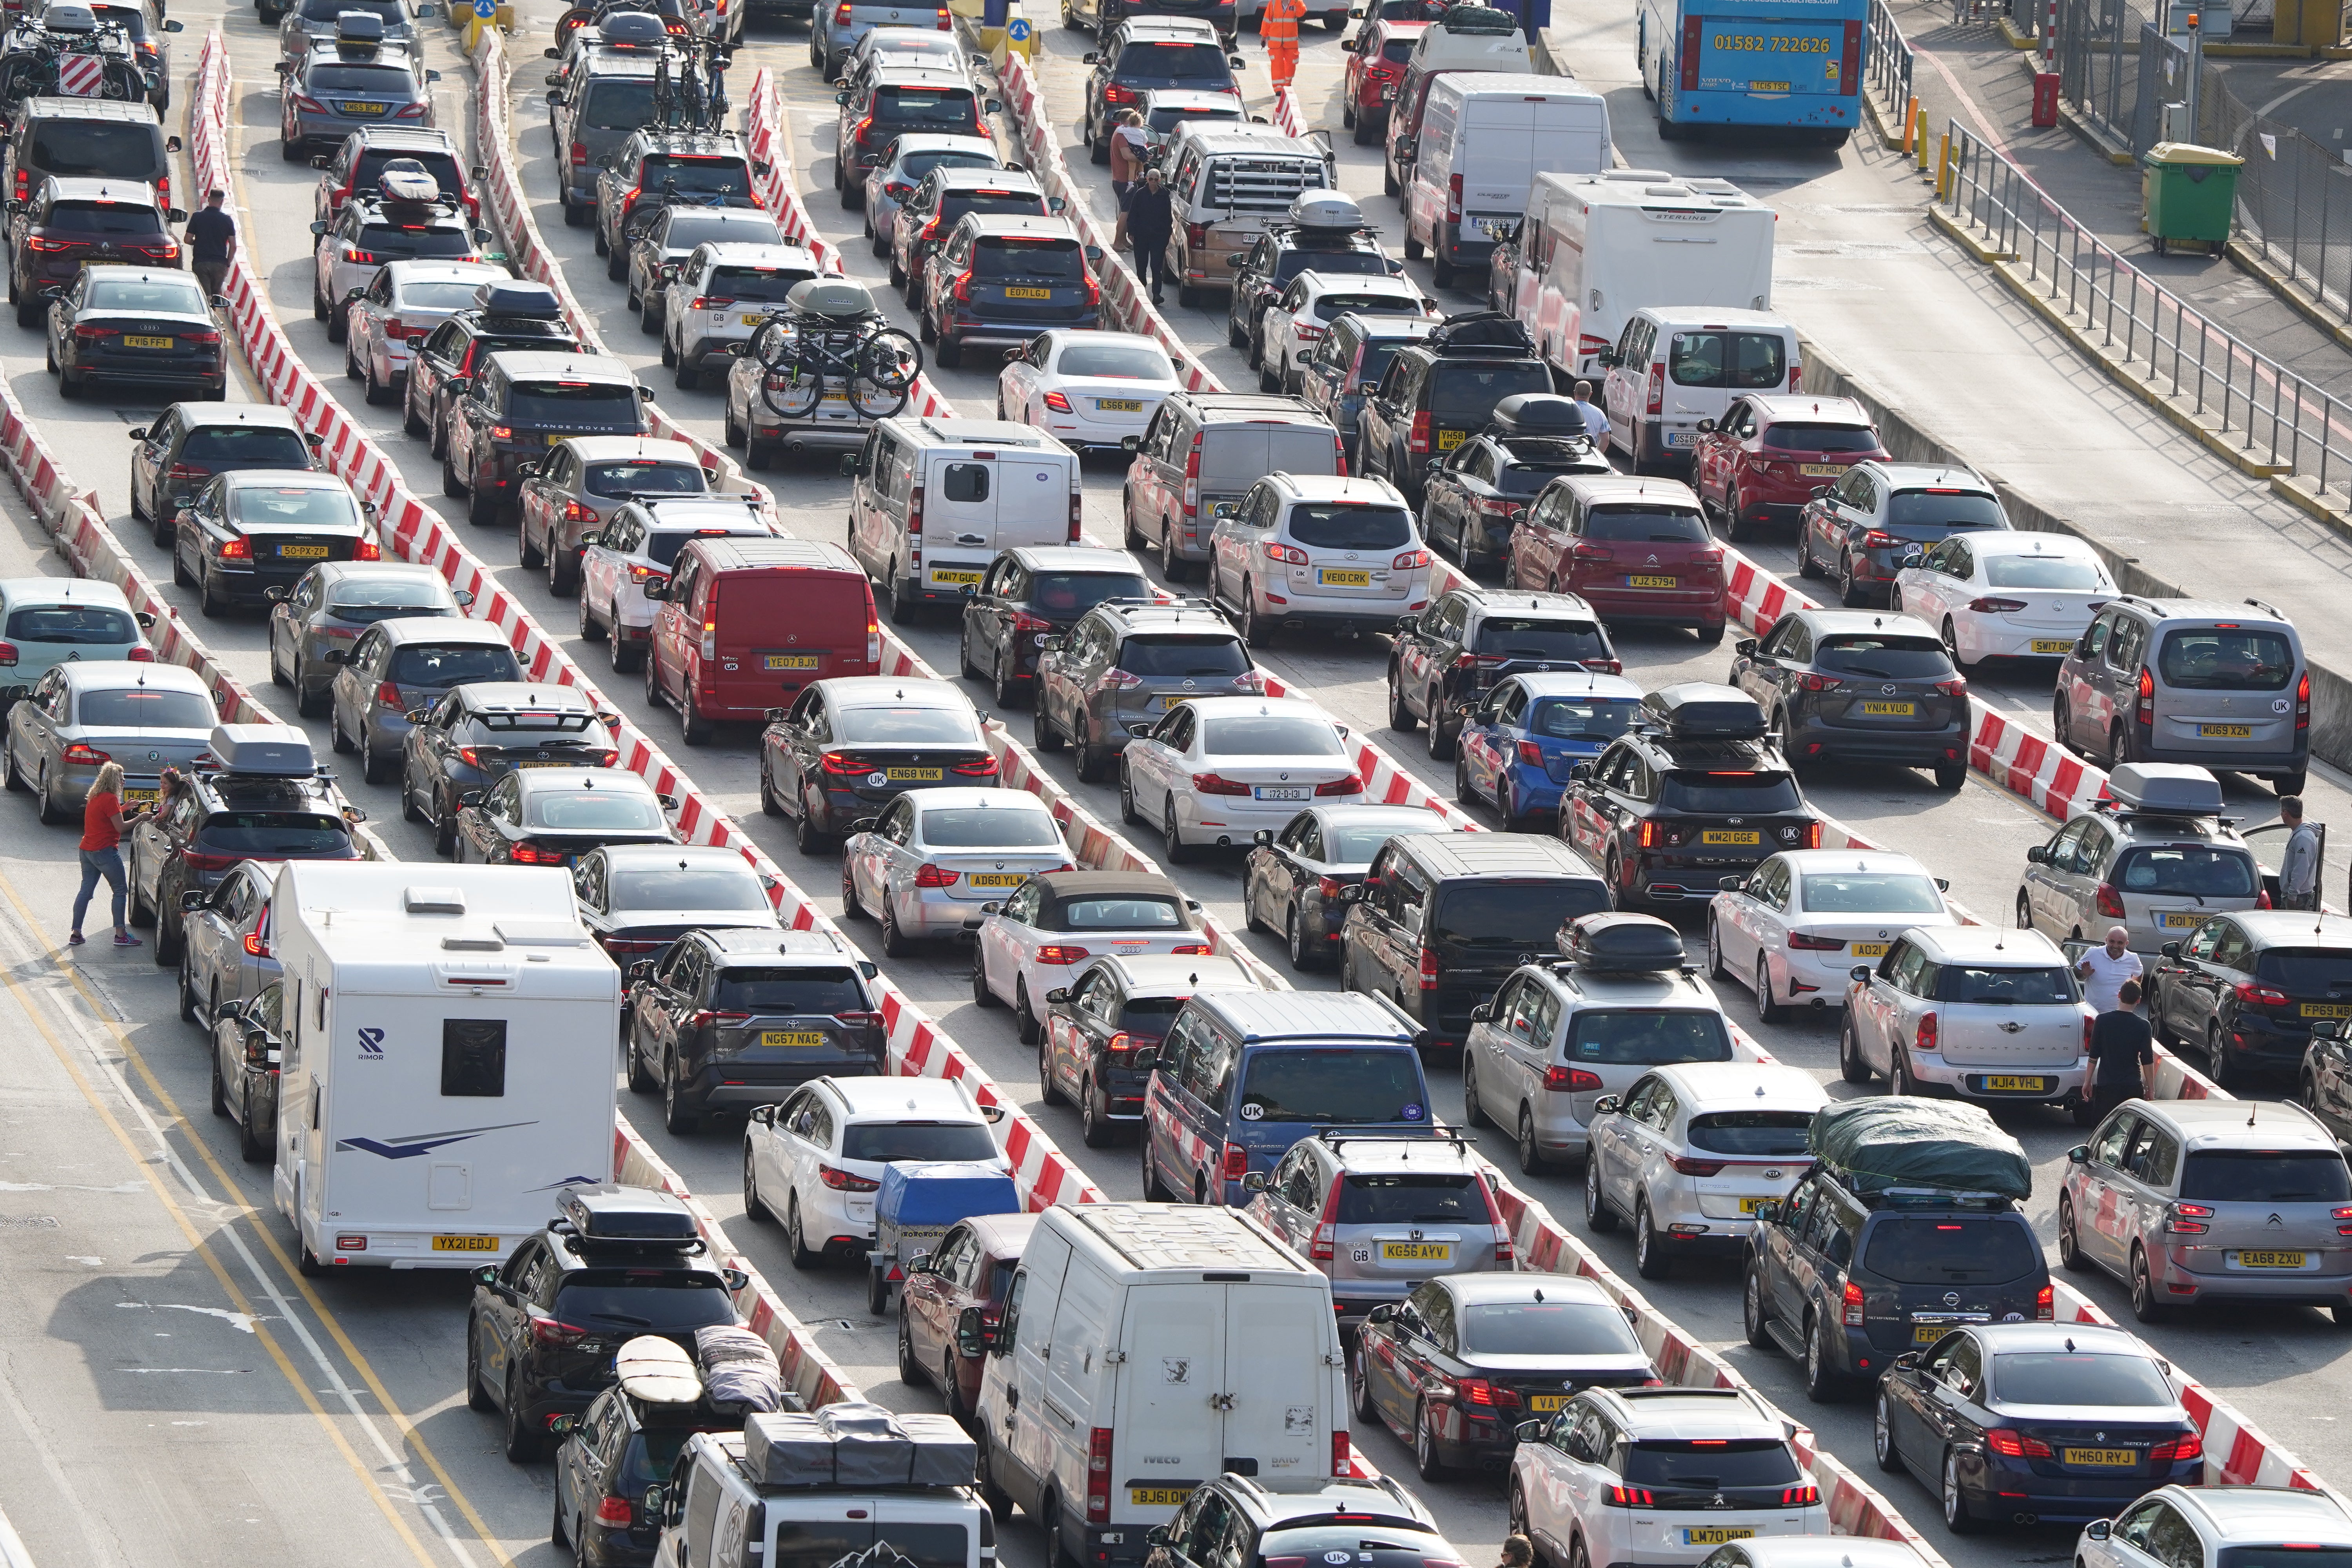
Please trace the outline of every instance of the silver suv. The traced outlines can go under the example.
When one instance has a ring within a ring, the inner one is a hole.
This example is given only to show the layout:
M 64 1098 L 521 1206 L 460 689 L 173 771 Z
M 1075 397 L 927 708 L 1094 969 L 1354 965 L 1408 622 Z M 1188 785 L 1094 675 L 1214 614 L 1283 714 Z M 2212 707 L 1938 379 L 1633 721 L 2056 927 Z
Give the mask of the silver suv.
M 1431 559 L 1412 510 L 1395 489 L 1382 479 L 1275 473 L 1255 481 L 1233 514 L 1217 520 L 1211 539 L 1210 597 L 1233 607 L 1239 630 L 1254 647 L 1277 628 L 1313 628 L 1352 635 L 1392 626 L 1400 617 L 1427 608 Z
M 1195 696 L 1223 696 L 1263 691 L 1263 683 L 1241 639 L 1213 606 L 1201 600 L 1150 601 L 1114 598 L 1097 605 L 1065 636 L 1048 637 L 1042 646 L 1035 682 L 1033 736 L 1037 750 L 1051 752 L 1071 743 L 1078 748 L 1079 776 L 1092 783 L 1104 779 L 1129 739 L 1152 728 L 1172 705 Z
M 2057 679 L 2052 723 L 2061 744 L 2113 766 L 2135 761 L 2190 763 L 2263 776 L 2282 796 L 2303 792 L 2309 760 L 2311 679 L 2299 637 L 2284 615 L 2251 597 L 2239 605 L 2192 599 L 2151 599 L 2127 594 L 2109 603 L 2064 659 Z
M 2204 768 L 2162 763 L 2125 763 L 2109 774 L 2109 795 L 2074 816 L 2046 845 L 2032 847 L 2017 900 L 2018 923 L 2060 938 L 2095 941 L 2116 923 L 2126 927 L 2130 950 L 2152 955 L 2168 942 L 2184 941 L 2206 918 L 2220 911 L 2257 908 L 2263 889 L 2262 868 L 2230 819 L 2220 816 L 2223 797 L 2218 781 Z
M 1249 1173 L 1242 1184 L 1254 1195 L 1249 1207 L 1328 1277 L 1342 1330 L 1351 1328 L 1376 1305 L 1402 1300 L 1414 1285 L 1433 1277 L 1513 1268 L 1514 1247 L 1476 1154 L 1459 1138 L 1352 1137 L 1327 1129 L 1295 1144 L 1268 1173 Z

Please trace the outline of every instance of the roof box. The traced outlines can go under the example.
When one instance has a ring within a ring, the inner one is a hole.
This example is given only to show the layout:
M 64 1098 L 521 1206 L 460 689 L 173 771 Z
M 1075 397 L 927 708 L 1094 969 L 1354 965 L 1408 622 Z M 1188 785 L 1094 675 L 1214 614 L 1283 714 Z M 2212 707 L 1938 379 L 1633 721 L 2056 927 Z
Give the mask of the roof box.
M 1767 731 L 1766 718 L 1759 705 L 1744 693 L 1729 686 L 1701 682 L 1682 682 L 1647 693 L 1642 700 L 1646 719 L 1678 738 L 1743 739 L 1761 738 Z
M 2120 764 L 2110 771 L 2107 783 L 2108 794 L 2122 810 L 2196 816 L 2219 815 L 2223 808 L 2223 795 L 2216 777 L 2206 769 L 2193 765 L 2138 763 Z
M 798 314 L 842 318 L 856 318 L 874 313 L 877 309 L 871 292 L 860 284 L 840 278 L 810 278 L 796 284 L 787 292 L 787 310 Z
M 1681 935 L 1671 924 L 1656 917 L 1636 913 L 1605 912 L 1576 918 L 1561 926 L 1557 940 L 1559 951 L 1580 967 L 1595 971 L 1649 972 L 1680 969 L 1687 959 Z
M 1521 394 L 1504 398 L 1495 405 L 1491 417 L 1496 433 L 1504 437 L 1545 437 L 1567 438 L 1586 435 L 1584 417 L 1572 398 L 1554 395 Z
M 745 1467 L 761 1487 L 931 1487 L 969 1485 L 975 1479 L 977 1454 L 973 1441 L 951 1418 L 935 1415 L 895 1415 L 877 1405 L 840 1402 L 804 1415 L 787 1413 L 752 1415 L 745 1423 Z
M 336 19 L 336 38 L 338 42 L 365 45 L 380 45 L 385 37 L 383 16 L 372 11 L 351 10 L 338 13 Z
M 608 15 L 597 26 L 604 43 L 620 47 L 634 47 L 655 44 L 667 44 L 667 31 L 659 16 L 645 12 L 629 11 Z
M 1290 221 L 1305 228 L 1353 231 L 1364 226 L 1365 219 L 1360 208 L 1352 198 L 1335 191 L 1317 189 L 1304 192 L 1293 200 L 1288 212 Z
M 677 1197 L 654 1189 L 604 1183 L 566 1188 L 558 1202 L 559 1216 L 569 1222 L 578 1237 L 593 1241 L 680 1245 L 699 1240 L 694 1215 Z
M 774 1352 L 757 1332 L 738 1325 L 719 1324 L 701 1327 L 695 1331 L 695 1357 L 700 1368 L 707 1399 L 715 1407 L 747 1415 L 753 1412 L 774 1412 L 797 1407 L 782 1384 L 780 1365 Z
M 51 33 L 81 35 L 96 33 L 97 29 L 97 17 L 91 6 L 67 0 L 67 3 L 53 4 L 41 13 L 39 20 L 42 26 Z
M 378 183 L 380 194 L 386 202 L 429 204 L 437 202 L 442 195 L 437 181 L 418 160 L 408 158 L 388 160 L 380 173 Z M 367 19 L 381 30 L 381 19 L 371 15 Z
M 307 737 L 300 730 L 286 724 L 225 723 L 215 726 L 209 739 L 209 751 L 225 773 L 286 777 L 308 777 L 316 773 L 316 763 Z
M 1509 11 L 1474 4 L 1457 4 L 1448 7 L 1435 24 L 1449 32 L 1459 34 L 1509 35 L 1518 31 L 1519 22 L 1515 14 Z
M 563 313 L 561 302 L 554 289 L 546 284 L 516 280 L 497 280 L 480 284 L 474 294 L 474 307 L 486 315 L 560 321 Z
M 1882 1193 L 1893 1197 L 1939 1193 L 1978 1194 L 2022 1202 L 2032 1196 L 2032 1167 L 2020 1143 L 1977 1104 L 1902 1096 L 1884 1096 L 1833 1102 L 1818 1112 L 1808 1129 L 1809 1150 L 1822 1161 L 1838 1169 L 1856 1193 Z
M 1514 317 L 1496 310 L 1479 310 L 1449 315 L 1431 331 L 1426 341 L 1437 353 L 1486 353 L 1532 355 L 1536 349 L 1528 327 Z

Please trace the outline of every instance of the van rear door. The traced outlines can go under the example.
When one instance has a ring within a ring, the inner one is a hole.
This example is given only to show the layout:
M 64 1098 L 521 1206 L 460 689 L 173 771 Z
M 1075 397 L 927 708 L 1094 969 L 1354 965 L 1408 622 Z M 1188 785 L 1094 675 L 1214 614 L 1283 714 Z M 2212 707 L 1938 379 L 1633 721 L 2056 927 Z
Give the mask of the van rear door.
M 1121 1523 L 1166 1523 L 1193 1487 L 1224 1471 L 1224 1415 L 1212 1404 L 1213 1396 L 1237 1391 L 1224 1373 L 1229 1331 L 1223 1299 L 1229 1287 L 1216 1284 L 1168 1283 L 1135 1286 L 1127 1292 L 1125 1317 L 1117 1342 L 1125 1349 L 1116 1391 L 1118 1431 L 1126 1441 L 1114 1447 L 1112 1514 Z M 1244 1323 L 1237 1335 L 1245 1340 L 1252 1330 Z
M 806 685 L 822 679 L 878 674 L 871 592 L 861 574 L 819 567 L 767 566 L 726 572 L 714 579 L 717 702 L 707 710 L 713 719 L 751 719 L 763 716 L 768 709 L 789 706 Z
M 1015 479 L 1029 479 L 1017 464 L 1000 474 L 1000 452 L 978 451 L 968 453 L 938 452 L 931 456 L 921 537 L 917 542 L 924 552 L 924 590 L 936 593 L 958 593 L 969 586 L 976 589 L 995 552 L 1002 485 Z
M 1337 1414 L 1330 1406 L 1331 1369 L 1328 1363 L 1334 1321 L 1328 1292 L 1301 1284 L 1226 1285 L 1225 1390 L 1235 1396 L 1223 1419 L 1223 1468 L 1266 1477 L 1328 1477 L 1332 1455 L 1331 1427 Z

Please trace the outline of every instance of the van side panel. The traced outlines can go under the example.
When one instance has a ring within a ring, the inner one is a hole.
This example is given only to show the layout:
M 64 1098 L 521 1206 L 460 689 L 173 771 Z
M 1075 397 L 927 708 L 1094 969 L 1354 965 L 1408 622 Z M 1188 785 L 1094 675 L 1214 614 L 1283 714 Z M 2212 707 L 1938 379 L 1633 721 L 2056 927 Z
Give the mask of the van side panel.
M 1225 1295 L 1234 1286 L 1168 1282 L 1129 1289 L 1117 1342 L 1124 1354 L 1114 1392 L 1120 1440 L 1113 1453 L 1113 1516 L 1115 1521 L 1147 1527 L 1171 1520 L 1184 1491 L 1224 1471 L 1226 1416 L 1211 1404 L 1218 1394 L 1248 1395 L 1227 1373 L 1227 1356 L 1235 1331 L 1229 1326 Z M 1138 1506 L 1133 1500 L 1139 1489 L 1172 1489 L 1167 1502 Z M 1244 1340 L 1255 1331 L 1255 1325 L 1244 1321 L 1237 1330 Z
M 1776 215 L 1765 207 L 1727 208 L 1697 205 L 1682 197 L 1651 204 L 1587 201 L 1572 190 L 1553 190 L 1545 197 L 1543 233 L 1533 241 L 1541 247 L 1533 323 L 1540 351 L 1549 363 L 1584 376 L 1597 374 L 1599 350 L 1615 344 L 1634 311 L 1647 308 L 1686 305 L 1763 310 L 1769 308 Z
M 1310 1281 L 1226 1286 L 1225 1388 L 1234 1398 L 1225 1420 L 1224 1455 L 1255 1459 L 1262 1477 L 1328 1476 L 1333 1426 L 1344 1425 L 1337 1355 L 1337 1331 L 1328 1284 L 1318 1276 Z
M 1022 1294 L 1014 1344 L 1008 1354 L 993 1359 L 982 1393 L 982 1427 L 992 1435 L 1009 1431 L 1011 1456 L 1019 1476 L 1008 1479 L 1008 1488 L 1025 1508 L 1034 1507 L 1034 1486 L 1056 1471 L 1056 1447 L 1071 1440 L 1066 1424 L 1054 1419 L 1047 1409 L 1049 1377 L 1046 1352 L 1050 1346 L 1055 1304 L 1073 1250 L 1068 1237 L 1056 1234 L 1050 1224 L 1041 1224 L 1034 1233 L 1014 1286 Z M 1002 1400 L 1010 1407 L 1001 1411 L 991 1406 L 991 1398 Z
M 1078 1520 L 1084 1520 L 1091 1428 L 1114 1426 L 1114 1410 L 1107 1397 L 1109 1368 L 1106 1362 L 1110 1321 L 1118 1304 L 1116 1287 L 1088 1258 L 1073 1255 L 1064 1279 L 1051 1329 L 1050 1363 L 1045 1376 L 1048 1415 L 1067 1434 L 1055 1448 L 1055 1479 L 1057 1491 Z M 1118 1516 L 1118 1477 L 1114 1475 L 1113 1517 Z

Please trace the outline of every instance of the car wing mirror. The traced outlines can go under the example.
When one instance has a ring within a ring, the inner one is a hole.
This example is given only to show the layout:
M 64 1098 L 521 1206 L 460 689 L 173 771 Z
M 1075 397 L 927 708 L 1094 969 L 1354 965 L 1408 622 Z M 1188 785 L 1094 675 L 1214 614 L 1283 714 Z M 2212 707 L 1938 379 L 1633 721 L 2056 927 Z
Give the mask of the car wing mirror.
M 578 1417 L 569 1415 L 555 1416 L 549 1424 L 548 1430 L 551 1436 L 560 1438 L 568 1436 L 578 1426 Z
M 476 790 L 465 792 L 459 795 L 459 805 L 466 807 L 478 807 L 486 796 L 484 791 Z
M 1003 1121 L 1007 1113 L 1007 1108 L 1000 1104 L 984 1104 L 978 1109 L 984 1120 L 992 1125 Z
M 1273 831 L 1269 829 L 1259 829 L 1253 833 L 1252 841 L 1255 846 L 1262 847 L 1272 846 L 1274 837 Z
M 1778 1200 L 1767 1200 L 1757 1205 L 1753 1216 L 1760 1223 L 1776 1223 L 1780 1217 L 1783 1205 Z
M 1137 1049 L 1130 1055 L 1130 1065 L 1138 1068 L 1155 1068 L 1160 1059 L 1160 1048 L 1156 1046 L 1146 1046 Z
M 1260 1193 L 1265 1191 L 1267 1184 L 1265 1173 L 1254 1171 L 1245 1173 L 1242 1180 L 1242 1185 L 1244 1191 L 1252 1193 Z
M 765 1126 L 773 1126 L 778 1107 L 772 1104 L 756 1106 L 749 1114 L 749 1121 Z M 632 973 L 636 966 L 632 965 Z
M 2177 942 L 2162 943 L 2158 949 L 2160 956 L 2169 959 L 2178 960 L 2181 953 L 2181 944 Z M 2333 1020 L 2314 1020 L 2314 1032 L 2317 1032 L 2316 1026 L 2322 1022 L 2333 1022 Z
M 230 999 L 217 1004 L 212 1012 L 215 1023 L 237 1020 L 242 1017 L 245 1004 L 239 1000 Z M 198 895 L 200 902 L 202 895 Z
M 2084 1164 L 2089 1163 L 2090 1152 L 2088 1145 L 2077 1145 L 2068 1149 L 2067 1157 L 2070 1163 Z
M 471 1271 L 471 1277 L 478 1285 L 495 1289 L 499 1283 L 499 1267 L 496 1265 L 486 1265 Z
M 1866 984 L 1871 980 L 1874 972 L 1869 965 L 1860 965 L 1850 969 L 1849 979 L 1856 984 Z
M 2097 1520 L 2092 1521 L 2084 1527 L 2084 1534 L 2086 1539 L 2095 1541 L 2105 1541 L 2110 1538 L 2112 1528 L 2112 1521 L 2105 1520 Z
M 1580 763 L 1571 767 L 1571 782 L 1589 783 L 1593 775 L 1591 763 Z
M 324 663 L 332 666 L 344 665 L 348 660 L 348 650 L 339 649 L 325 650 L 321 657 Z
M 1760 645 L 1760 639 L 1746 638 L 1735 642 L 1735 655 L 1744 658 L 1751 658 L 1756 655 Z
M 1365 890 L 1362 885 L 1352 884 L 1340 888 L 1336 900 L 1342 904 L 1354 904 L 1361 901 L 1365 895 Z
M 730 1267 L 722 1267 L 719 1271 L 728 1291 L 731 1294 L 739 1294 L 747 1289 L 751 1282 L 751 1276 L 746 1270 Z
M 1706 434 L 1713 433 L 1717 427 L 1717 421 L 1711 417 L 1703 417 L 1697 421 L 1696 428 L 1699 433 Z
M 978 1306 L 962 1309 L 957 1319 L 956 1336 L 958 1354 L 967 1359 L 975 1359 L 982 1355 L 999 1353 L 1002 1346 L 1001 1328 L 985 1321 Z
M 326 233 L 328 225 L 322 220 L 313 220 L 310 226 L 310 231 L 315 236 L 322 236 Z
M 2049 858 L 2049 853 L 2047 846 L 2030 846 L 2025 852 L 2025 857 L 2030 864 L 2046 864 Z
M 155 624 L 156 618 L 152 613 L 143 611 L 133 611 L 133 618 L 142 630 L 152 630 Z
M 1476 1023 L 1491 1022 L 1493 1016 L 1493 1007 L 1491 1003 L 1482 1003 L 1473 1007 L 1471 1015 L 1472 1020 Z
M 421 707 L 406 711 L 403 716 L 404 721 L 413 726 L 423 725 L 430 718 L 430 709 Z
M 1912 552 L 1902 557 L 1899 564 L 1905 568 L 1918 568 L 1924 564 L 1924 552 Z
M 1592 1109 L 1595 1115 L 1616 1113 L 1619 1110 L 1621 1105 L 1620 1097 L 1613 1095 L 1601 1095 L 1595 1100 Z

